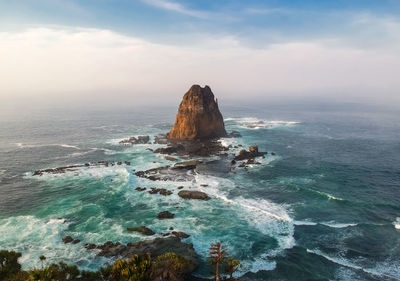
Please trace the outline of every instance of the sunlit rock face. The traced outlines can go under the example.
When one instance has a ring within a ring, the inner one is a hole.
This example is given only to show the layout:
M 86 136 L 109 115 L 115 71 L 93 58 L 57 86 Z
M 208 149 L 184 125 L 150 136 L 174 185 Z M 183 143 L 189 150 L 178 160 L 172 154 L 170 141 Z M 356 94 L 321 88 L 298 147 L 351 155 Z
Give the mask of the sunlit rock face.
M 184 96 L 178 110 L 175 123 L 173 128 L 167 135 L 168 139 L 175 140 L 201 140 L 217 138 L 226 136 L 223 118 L 219 110 L 217 101 L 216 101 L 212 92 L 208 85 L 203 88 L 198 85 L 193 85 Z

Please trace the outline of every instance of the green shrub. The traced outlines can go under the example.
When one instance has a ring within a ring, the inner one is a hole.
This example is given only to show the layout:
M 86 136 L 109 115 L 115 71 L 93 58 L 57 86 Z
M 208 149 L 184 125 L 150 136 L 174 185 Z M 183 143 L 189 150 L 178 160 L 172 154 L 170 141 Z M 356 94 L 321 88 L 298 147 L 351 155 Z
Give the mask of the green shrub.
M 129 260 L 120 259 L 116 261 L 112 267 L 111 274 L 111 280 L 116 281 L 151 281 L 151 259 L 150 254 L 146 255 L 147 256 L 142 256 L 136 255 Z
M 31 270 L 29 277 L 31 281 L 72 281 L 79 280 L 78 277 L 80 273 L 77 266 L 70 266 L 65 263 L 61 262 L 58 264 L 53 264 L 41 270 L 35 269 Z

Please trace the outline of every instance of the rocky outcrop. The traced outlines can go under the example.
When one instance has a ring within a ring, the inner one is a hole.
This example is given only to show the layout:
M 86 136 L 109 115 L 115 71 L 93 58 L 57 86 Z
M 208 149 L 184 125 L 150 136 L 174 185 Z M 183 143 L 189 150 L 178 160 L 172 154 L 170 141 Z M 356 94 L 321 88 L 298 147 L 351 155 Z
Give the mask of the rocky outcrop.
M 154 181 L 178 181 L 182 182 L 186 181 L 190 181 L 194 179 L 193 171 L 191 171 L 187 169 L 174 169 L 168 166 L 163 167 L 155 168 L 144 171 L 139 171 L 135 173 L 136 176 Z M 153 194 L 155 193 L 150 192 L 151 190 L 149 191 L 152 195 Z M 154 192 L 157 193 L 161 193 L 159 192 Z M 157 191 L 157 189 L 154 190 Z
M 256 157 L 263 157 L 268 152 L 259 152 L 257 146 L 250 146 L 249 149 L 249 151 L 244 150 L 244 149 L 239 152 L 239 155 L 235 156 L 234 160 L 246 160 L 253 159 Z
M 135 137 L 131 137 L 128 139 L 124 139 L 119 142 L 120 145 L 128 145 L 141 144 L 145 144 L 149 143 L 150 137 L 148 136 L 138 136 L 137 138 Z
M 41 176 L 45 174 L 62 174 L 68 172 L 76 171 L 81 168 L 90 168 L 102 166 L 108 167 L 111 166 L 126 164 L 124 165 L 131 165 L 131 162 L 127 161 L 122 162 L 122 161 L 115 162 L 103 161 L 98 161 L 100 162 L 91 163 L 93 162 L 88 163 L 80 164 L 65 166 L 54 168 L 50 168 L 41 170 L 37 170 L 32 173 L 33 176 Z
M 206 201 L 211 199 L 206 193 L 199 191 L 195 191 L 183 190 L 178 193 L 178 194 L 181 198 L 188 199 L 193 199 L 204 200 Z
M 189 140 L 202 139 L 200 140 L 222 137 L 226 136 L 223 118 L 219 110 L 217 100 L 214 99 L 214 95 L 208 85 L 203 88 L 198 85 L 193 85 L 190 89 L 184 96 L 178 110 L 175 123 L 173 129 L 167 134 L 167 138 L 171 140 Z

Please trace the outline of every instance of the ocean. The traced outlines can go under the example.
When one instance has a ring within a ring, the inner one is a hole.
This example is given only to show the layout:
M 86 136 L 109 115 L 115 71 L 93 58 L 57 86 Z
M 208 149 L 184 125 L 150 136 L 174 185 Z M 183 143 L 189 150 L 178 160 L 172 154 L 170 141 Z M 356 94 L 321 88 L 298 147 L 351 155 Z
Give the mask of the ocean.
M 199 172 L 192 182 L 157 182 L 135 176 L 135 172 L 175 163 L 148 150 L 163 146 L 158 144 L 118 145 L 120 140 L 131 136 L 148 135 L 152 141 L 155 135 L 169 131 L 173 125 L 177 107 L 134 108 L 130 110 L 46 110 L 8 114 L 2 113 L 0 120 L 0 248 L 19 251 L 23 254 L 20 261 L 24 269 L 41 266 L 39 255 L 46 255 L 46 263 L 63 261 L 92 271 L 111 261 L 83 248 L 84 243 L 100 244 L 110 240 L 125 243 L 148 239 L 140 234 L 126 231 L 127 227 L 144 225 L 159 233 L 166 232 L 171 227 L 192 235 L 183 242 L 192 243 L 203 261 L 195 276 L 211 276 L 206 261 L 210 244 L 219 240 L 226 245 L 229 255 L 239 259 L 242 265 L 236 275 L 248 280 L 400 280 L 400 110 L 357 104 L 270 104 L 249 106 L 230 105 L 220 107 L 227 131 L 238 130 L 243 137 L 220 139 L 222 145 L 238 147 L 230 151 L 237 154 L 242 147 L 258 145 L 260 151 L 269 152 L 259 165 L 251 165 L 246 169 L 239 167 L 229 171 L 219 165 L 215 156 L 208 169 Z M 32 176 L 35 170 L 100 161 L 130 161 L 131 165 L 84 167 L 67 173 Z M 208 201 L 183 200 L 177 194 L 177 186 L 205 191 L 212 199 Z M 174 192 L 170 197 L 135 191 L 136 187 L 164 187 Z M 175 218 L 168 220 L 156 219 L 157 213 L 165 210 L 175 213 Z M 66 234 L 83 242 L 74 245 L 62 243 L 62 239 Z

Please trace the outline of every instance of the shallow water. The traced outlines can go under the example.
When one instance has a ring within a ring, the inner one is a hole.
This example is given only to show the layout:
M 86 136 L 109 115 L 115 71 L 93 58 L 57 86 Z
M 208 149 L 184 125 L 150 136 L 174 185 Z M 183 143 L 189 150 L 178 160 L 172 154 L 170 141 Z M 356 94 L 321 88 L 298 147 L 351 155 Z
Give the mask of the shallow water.
M 139 234 L 127 232 L 126 227 L 146 225 L 158 233 L 166 231 L 171 226 L 192 236 L 184 241 L 192 243 L 204 261 L 207 256 L 208 248 L 212 242 L 221 241 L 228 246 L 230 254 L 240 259 L 243 265 L 238 275 L 244 274 L 250 280 L 295 280 L 318 279 L 353 280 L 400 280 L 400 113 L 395 111 L 390 112 L 371 107 L 351 106 L 274 107 L 266 105 L 249 108 L 233 107 L 222 108 L 227 130 L 239 130 L 243 138 L 221 140 L 223 145 L 258 145 L 261 151 L 276 152 L 261 161 L 262 165 L 227 173 L 218 162 L 200 171 L 193 182 L 154 182 L 135 176 L 133 172 L 173 163 L 145 149 L 161 147 L 157 145 L 118 146 L 118 141 L 123 138 L 143 134 L 153 136 L 171 129 L 176 109 L 170 108 L 121 112 L 39 112 L 1 118 L 0 126 L 0 248 L 19 250 L 24 254 L 20 260 L 24 268 L 40 266 L 39 256 L 44 254 L 49 262 L 65 261 L 93 270 L 104 264 L 108 259 L 96 257 L 94 252 L 83 249 L 83 243 L 103 243 L 110 240 L 124 243 L 146 239 Z M 133 165 L 83 168 L 63 174 L 33 177 L 32 172 L 39 169 L 106 160 L 111 161 L 130 161 Z M 177 187 L 181 185 L 190 188 L 202 190 L 213 198 L 209 201 L 184 201 L 177 196 Z M 137 186 L 166 188 L 175 192 L 170 196 L 152 195 L 134 190 Z M 157 213 L 166 209 L 176 214 L 174 220 L 157 220 Z M 63 244 L 61 240 L 66 234 L 83 241 L 77 245 Z M 210 273 L 204 262 L 196 274 L 204 277 Z

